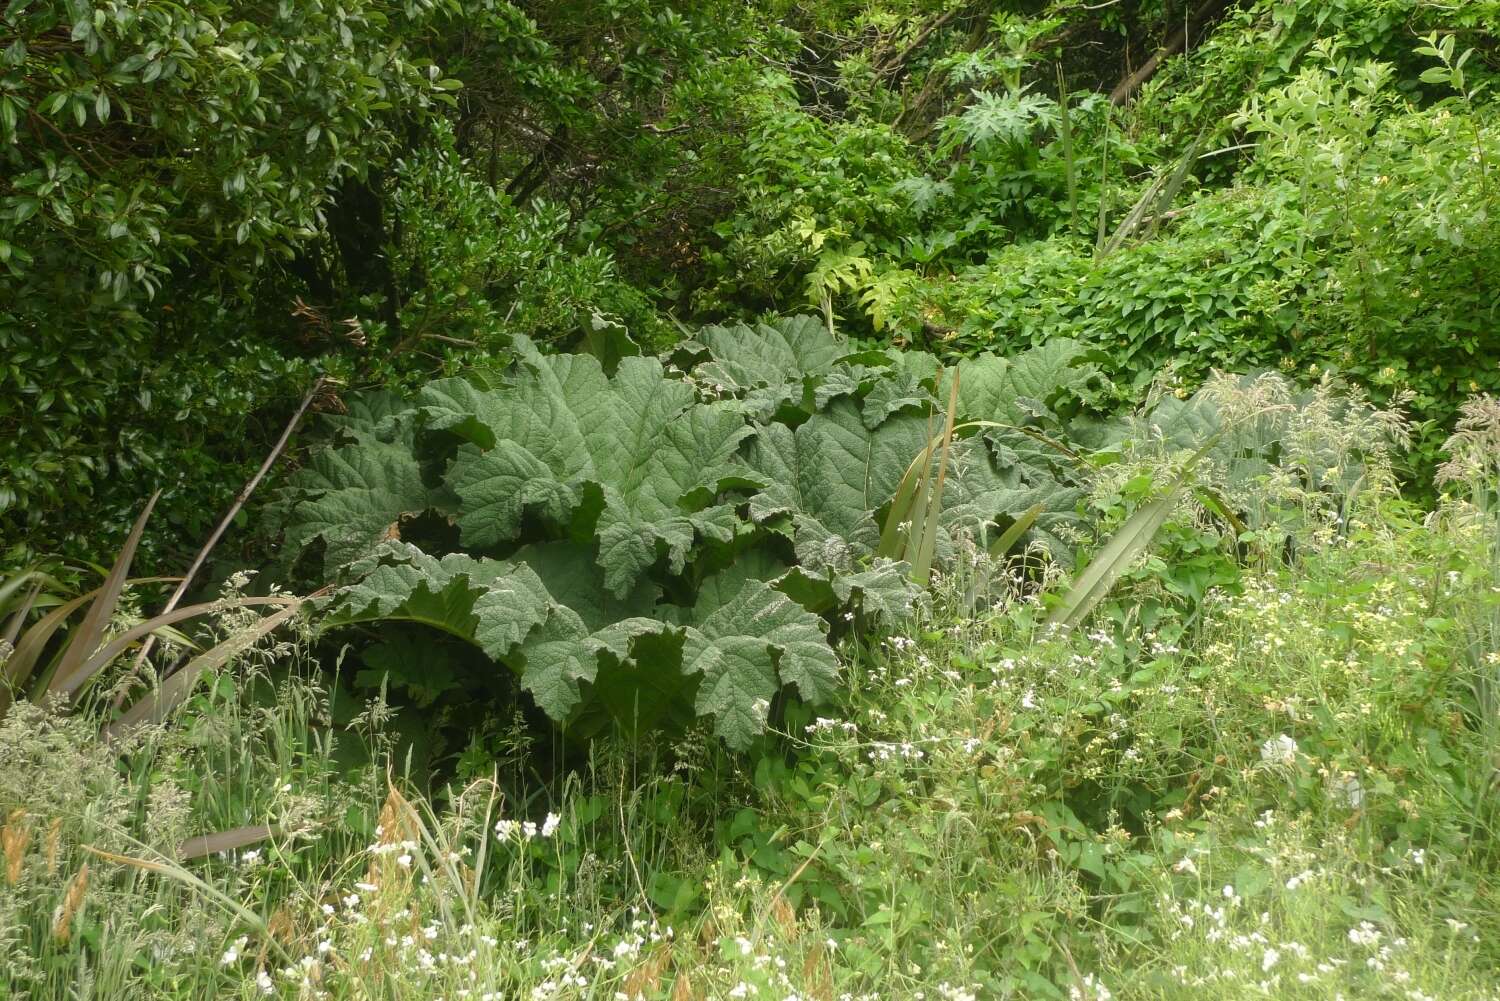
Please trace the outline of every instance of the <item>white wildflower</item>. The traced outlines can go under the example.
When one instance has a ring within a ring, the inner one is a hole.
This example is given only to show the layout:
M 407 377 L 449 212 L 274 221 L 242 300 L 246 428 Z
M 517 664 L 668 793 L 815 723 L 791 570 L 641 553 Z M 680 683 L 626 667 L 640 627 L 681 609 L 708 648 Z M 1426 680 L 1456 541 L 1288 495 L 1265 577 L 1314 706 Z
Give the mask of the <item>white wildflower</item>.
M 1298 747 L 1296 741 L 1284 733 L 1265 741 L 1261 747 L 1261 757 L 1264 764 L 1271 765 L 1290 766 L 1295 764 Z

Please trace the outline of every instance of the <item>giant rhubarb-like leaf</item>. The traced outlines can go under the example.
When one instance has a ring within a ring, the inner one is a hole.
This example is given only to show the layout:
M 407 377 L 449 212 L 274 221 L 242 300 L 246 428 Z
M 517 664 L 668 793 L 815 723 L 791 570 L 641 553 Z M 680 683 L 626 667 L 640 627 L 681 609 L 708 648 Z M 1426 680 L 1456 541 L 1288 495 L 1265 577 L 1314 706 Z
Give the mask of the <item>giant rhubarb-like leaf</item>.
M 622 596 L 663 557 L 671 573 L 680 573 L 696 537 L 721 537 L 732 530 L 733 519 L 712 504 L 722 489 L 757 483 L 735 458 L 740 442 L 752 433 L 742 414 L 730 407 L 698 404 L 691 386 L 666 377 L 659 360 L 647 358 L 623 358 L 614 379 L 606 377 L 595 358 L 575 355 L 541 358 L 502 389 L 469 399 L 470 408 L 483 413 L 494 442 L 487 450 L 480 441 L 462 446 L 451 465 L 447 482 L 459 497 L 458 525 L 465 545 L 486 548 L 514 539 L 528 510 L 565 527 L 592 488 L 602 500 L 596 527 L 601 563 L 612 592 Z M 464 426 L 461 418 L 448 417 L 454 427 Z
M 881 518 L 910 465 L 943 425 L 935 357 L 917 352 L 851 351 L 816 317 L 797 317 L 768 323 L 707 328 L 677 356 L 695 355 L 691 379 L 667 371 L 660 360 L 608 352 L 612 375 L 590 355 L 545 355 L 519 337 L 510 369 L 432 382 L 409 405 L 386 393 L 353 402 L 334 447 L 318 453 L 282 494 L 289 551 L 320 543 L 330 572 L 342 566 L 342 587 L 323 603 L 325 626 L 393 619 L 423 624 L 462 638 L 508 668 L 547 714 L 591 733 L 611 717 L 639 722 L 708 714 L 725 741 L 742 748 L 763 729 L 766 709 L 785 686 L 816 702 L 834 692 L 838 670 L 822 615 L 855 608 L 868 615 L 903 616 L 916 595 L 906 565 L 876 558 Z M 1066 447 L 1047 438 L 1064 427 L 1049 410 L 1059 398 L 1086 392 L 1094 372 L 1075 344 L 1053 342 L 1014 360 L 987 358 L 961 363 L 960 419 L 1028 425 L 961 436 L 949 450 L 935 555 L 947 559 L 965 533 L 979 541 L 1023 517 L 1036 535 L 1055 530 L 1077 501 Z M 434 557 L 399 539 L 404 534 L 447 552 L 456 545 L 469 552 Z M 796 567 L 781 564 L 787 555 L 777 533 L 791 537 Z M 691 605 L 664 604 L 662 595 L 693 596 Z
M 750 499 L 749 510 L 754 520 L 770 523 L 783 516 L 789 521 L 799 563 L 810 573 L 856 572 L 874 552 L 879 535 L 875 514 L 888 503 L 913 460 L 927 445 L 941 421 L 910 413 L 898 414 L 873 429 L 867 427 L 860 408 L 851 400 L 839 400 L 792 431 L 781 424 L 761 428 L 750 448 L 748 462 L 769 484 Z M 1076 494 L 1040 493 L 1034 488 L 1052 481 L 1030 482 L 1019 468 L 998 469 L 978 438 L 955 441 L 951 452 L 940 522 L 948 535 L 961 530 L 981 539 L 989 523 L 1015 517 L 1039 501 L 1072 507 Z M 951 538 L 942 539 L 942 552 L 951 552 Z
M 732 747 L 743 748 L 764 730 L 769 703 L 783 683 L 795 686 L 803 698 L 815 703 L 828 700 L 834 692 L 839 676 L 837 659 L 827 642 L 825 622 L 761 580 L 727 572 L 705 583 L 685 630 L 681 669 L 688 675 L 701 675 L 695 702 L 699 715 L 713 715 L 715 732 Z
M 1075 341 L 1059 338 L 1012 357 L 985 355 L 960 362 L 956 367 L 960 377 L 958 413 L 959 420 L 983 420 L 1019 424 L 1047 411 L 1053 402 L 1068 391 L 1081 395 L 1098 375 L 1098 368 L 1086 359 L 1084 348 Z M 947 386 L 940 386 L 938 396 L 947 399 Z
M 454 554 L 438 559 L 407 543 L 387 542 L 348 567 L 347 574 L 351 581 L 329 598 L 323 623 L 327 627 L 379 620 L 400 620 L 424 624 L 467 640 L 496 660 L 508 656 L 534 628 L 545 622 L 554 603 L 537 575 L 526 565 Z
M 330 575 L 343 564 L 369 551 L 378 541 L 398 534 L 401 519 L 419 513 L 436 504 L 439 495 L 425 484 L 409 437 L 398 436 L 392 441 L 384 440 L 365 430 L 349 431 L 353 444 L 320 450 L 292 480 L 289 491 L 294 499 L 295 518 L 286 535 L 286 545 L 296 552 L 316 540 L 323 540 L 325 572 Z

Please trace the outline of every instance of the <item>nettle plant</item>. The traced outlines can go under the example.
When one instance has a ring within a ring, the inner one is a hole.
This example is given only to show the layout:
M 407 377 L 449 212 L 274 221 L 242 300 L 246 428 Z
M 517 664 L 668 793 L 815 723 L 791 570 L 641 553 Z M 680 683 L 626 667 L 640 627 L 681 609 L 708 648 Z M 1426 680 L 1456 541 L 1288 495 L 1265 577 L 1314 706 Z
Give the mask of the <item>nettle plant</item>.
M 1059 436 L 1065 411 L 1092 392 L 1098 371 L 1075 343 L 1058 341 L 1011 359 L 985 355 L 945 371 L 927 354 L 856 350 L 812 316 L 707 328 L 663 358 L 544 355 L 521 339 L 511 367 L 432 382 L 409 401 L 380 393 L 355 402 L 332 443 L 294 477 L 281 501 L 288 552 L 321 564 L 339 586 L 321 606 L 325 630 L 364 624 L 366 635 L 413 622 L 466 641 L 573 735 L 586 737 L 611 724 L 675 728 L 711 716 L 713 731 L 734 748 L 753 742 L 784 692 L 814 703 L 828 700 L 840 682 L 834 643 L 841 634 L 904 616 L 922 596 L 909 564 L 882 554 L 912 551 L 891 541 L 910 525 L 884 525 L 894 497 L 921 455 L 935 529 L 925 544 L 940 567 L 963 547 L 1053 543 L 1079 507 L 1081 473 Z M 369 670 L 424 702 L 471 688 L 476 680 L 439 663 L 432 645 L 386 638 L 365 647 Z M 949 400 L 969 435 L 944 434 Z

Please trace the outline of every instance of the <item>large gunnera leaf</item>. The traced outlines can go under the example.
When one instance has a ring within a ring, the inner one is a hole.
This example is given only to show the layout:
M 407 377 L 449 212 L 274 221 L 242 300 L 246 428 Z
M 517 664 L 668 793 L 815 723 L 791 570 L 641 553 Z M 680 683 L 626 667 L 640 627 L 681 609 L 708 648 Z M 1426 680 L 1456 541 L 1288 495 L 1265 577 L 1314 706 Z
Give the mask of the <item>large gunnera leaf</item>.
M 800 384 L 803 378 L 826 371 L 848 352 L 847 345 L 830 333 L 821 318 L 803 315 L 754 324 L 714 325 L 703 327 L 695 337 L 708 351 L 712 358 L 697 367 L 693 375 L 723 391 L 742 391 L 794 382 Z
M 719 493 L 730 486 L 757 484 L 735 457 L 741 441 L 752 433 L 742 414 L 727 406 L 699 405 L 690 385 L 667 378 L 658 359 L 625 358 L 613 380 L 606 377 L 596 360 L 588 356 L 542 357 L 533 370 L 519 374 L 503 389 L 471 397 L 469 403 L 491 431 L 492 447 L 477 439 L 459 449 L 446 480 L 460 500 L 457 521 L 465 546 L 486 548 L 515 539 L 528 510 L 561 528 L 568 525 L 592 491 L 600 503 L 595 530 L 607 583 L 615 595 L 624 595 L 663 556 L 670 572 L 680 574 L 694 541 L 699 537 L 722 538 L 733 531 L 733 514 L 713 505 Z M 463 426 L 463 419 L 450 415 L 451 427 Z
M 958 415 L 961 420 L 983 420 L 1014 424 L 1026 423 L 1039 416 L 1051 416 L 1052 405 L 1067 393 L 1082 395 L 1099 375 L 1098 368 L 1086 359 L 1084 347 L 1077 342 L 1060 338 L 1012 357 L 987 354 L 960 362 L 956 367 L 960 379 L 959 388 Z M 939 398 L 946 399 L 949 374 L 938 391 Z
M 701 676 L 696 697 L 697 713 L 714 717 L 714 731 L 732 747 L 743 748 L 764 730 L 770 701 L 783 683 L 795 686 L 802 698 L 815 703 L 827 701 L 835 691 L 839 675 L 837 658 L 828 644 L 825 622 L 773 588 L 768 582 L 727 572 L 706 582 L 687 621 L 682 654 L 682 672 Z
M 324 543 L 324 570 L 331 576 L 338 567 L 367 552 L 383 538 L 398 536 L 401 519 L 423 512 L 437 502 L 438 494 L 424 483 L 421 469 L 413 451 L 409 430 L 389 442 L 364 429 L 348 431 L 353 443 L 337 448 L 326 448 L 315 453 L 308 465 L 294 476 L 289 487 L 293 517 L 286 533 L 286 545 L 294 552 L 302 550 L 318 539 Z
M 861 394 L 882 382 L 893 359 L 887 352 L 874 351 L 851 354 L 852 345 L 828 330 L 822 317 L 793 316 L 760 323 L 702 327 L 695 342 L 682 346 L 682 351 L 706 350 L 709 357 L 693 367 L 693 378 L 710 393 L 735 397 L 744 411 L 761 420 L 771 419 L 785 408 L 820 410 L 836 397 Z
M 353 402 L 332 447 L 316 454 L 282 494 L 289 552 L 317 546 L 342 585 L 323 605 L 325 627 L 394 619 L 444 631 L 480 649 L 552 718 L 587 736 L 618 720 L 637 726 L 709 716 L 724 741 L 742 748 L 764 729 L 766 712 L 784 687 L 815 703 L 832 695 L 839 675 L 825 617 L 853 611 L 858 623 L 906 616 L 919 596 L 909 565 L 877 557 L 883 519 L 906 472 L 945 423 L 937 358 L 920 352 L 852 351 L 814 316 L 707 329 L 677 352 L 691 378 L 653 359 L 607 350 L 611 372 L 591 355 L 545 355 L 519 337 L 510 368 L 432 382 L 409 403 L 384 393 Z M 961 363 L 960 418 L 1008 425 L 963 431 L 947 450 L 934 556 L 949 561 L 968 538 L 980 546 L 1023 517 L 1037 538 L 1060 532 L 1079 495 L 1054 407 L 1087 391 L 1094 371 L 1075 344 L 1054 342 L 1012 360 L 987 358 Z M 429 694 L 443 690 L 443 679 L 392 670 L 392 661 L 415 647 L 372 644 L 368 667 Z
M 854 574 L 875 554 L 880 533 L 875 514 L 889 502 L 904 474 L 943 421 L 913 413 L 900 413 L 871 430 L 860 407 L 851 400 L 840 400 L 792 430 L 780 424 L 761 428 L 749 449 L 748 463 L 769 484 L 750 499 L 749 512 L 756 521 L 771 524 L 784 517 L 789 524 L 799 564 L 809 575 Z M 999 468 L 982 440 L 970 437 L 952 445 L 941 516 L 940 553 L 951 554 L 954 536 L 960 532 L 981 543 L 992 525 L 1010 521 L 1038 502 L 1052 515 L 1071 511 L 1079 494 L 1062 488 L 1045 470 L 1017 462 Z
M 826 701 L 838 682 L 838 663 L 827 641 L 825 621 L 772 587 L 772 583 L 732 570 L 706 580 L 693 607 L 653 606 L 654 589 L 641 590 L 626 601 L 610 598 L 580 559 L 584 553 L 567 543 L 522 550 L 567 589 L 560 592 L 595 613 L 590 619 L 553 599 L 537 572 L 524 562 L 477 559 L 460 554 L 435 558 L 406 543 L 388 542 L 346 568 L 347 583 L 325 602 L 325 628 L 386 619 L 419 623 L 464 639 L 517 674 L 521 686 L 551 718 L 562 722 L 574 715 L 584 700 L 584 685 L 596 682 L 602 670 L 630 671 L 656 679 L 639 687 L 636 709 L 648 715 L 660 715 L 649 697 L 681 692 L 696 682 L 695 709 L 699 715 L 713 715 L 715 732 L 732 746 L 743 748 L 765 729 L 765 707 L 783 685 L 792 685 L 808 701 Z M 677 643 L 653 646 L 653 651 L 680 650 L 679 659 L 635 658 L 637 639 L 672 636 Z M 582 582 L 559 577 L 572 568 L 581 572 Z M 601 622 L 612 614 L 633 611 L 645 613 Z
M 476 558 L 457 553 L 437 559 L 406 543 L 387 542 L 347 568 L 348 583 L 328 600 L 323 621 L 324 627 L 382 620 L 402 620 L 430 626 L 471 642 L 495 660 L 507 657 L 534 628 L 546 621 L 553 604 L 538 575 L 524 564 Z

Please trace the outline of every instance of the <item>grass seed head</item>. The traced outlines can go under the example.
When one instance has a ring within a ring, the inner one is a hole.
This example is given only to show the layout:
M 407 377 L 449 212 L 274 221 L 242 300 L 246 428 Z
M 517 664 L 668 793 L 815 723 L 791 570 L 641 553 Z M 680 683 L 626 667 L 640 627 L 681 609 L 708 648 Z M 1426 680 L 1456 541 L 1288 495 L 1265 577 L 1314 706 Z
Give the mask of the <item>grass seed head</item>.
M 678 973 L 673 985 L 669 1001 L 698 1001 L 699 996 L 693 989 L 690 979 L 685 971 Z
M 659 948 L 647 960 L 634 968 L 625 980 L 623 993 L 630 999 L 654 994 L 670 958 L 670 951 L 665 948 Z
M 53 819 L 48 828 L 44 844 L 44 850 L 47 873 L 50 877 L 55 874 L 58 860 L 60 846 L 61 824 L 63 820 L 59 817 Z
M 807 996 L 816 1001 L 833 1001 L 833 983 L 832 972 L 827 956 L 827 952 L 823 942 L 814 938 L 810 943 L 803 960 L 802 981 Z
M 54 912 L 52 930 L 53 939 L 60 944 L 66 944 L 70 938 L 74 919 L 82 908 L 89 880 L 89 865 L 85 862 L 68 884 L 62 901 Z
M 795 912 L 784 896 L 778 895 L 774 900 L 771 910 L 773 917 L 780 929 L 783 936 L 789 941 L 796 941 L 798 930 Z
M 19 880 L 25 856 L 31 837 L 30 825 L 25 811 L 19 807 L 10 812 L 3 827 L 0 827 L 0 852 L 3 852 L 7 884 L 13 885 Z

